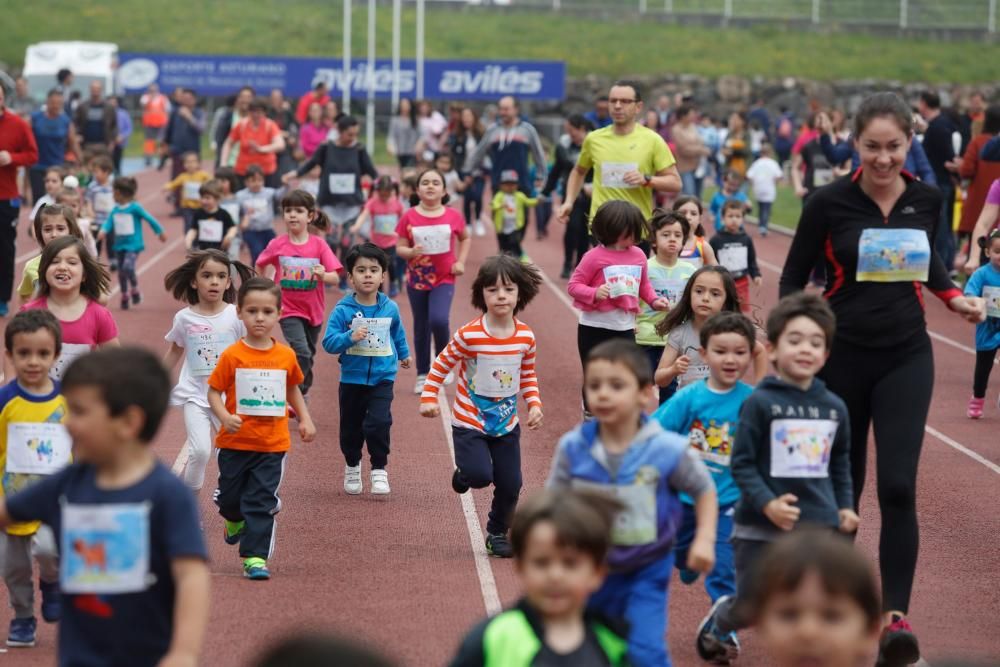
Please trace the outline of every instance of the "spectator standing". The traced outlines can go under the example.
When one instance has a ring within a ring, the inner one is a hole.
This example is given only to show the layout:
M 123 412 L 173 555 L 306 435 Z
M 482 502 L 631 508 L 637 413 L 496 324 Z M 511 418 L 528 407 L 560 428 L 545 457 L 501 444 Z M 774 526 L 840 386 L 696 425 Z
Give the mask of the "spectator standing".
M 703 158 L 709 155 L 709 151 L 706 147 L 696 124 L 696 114 L 691 107 L 683 105 L 676 110 L 675 119 L 671 134 L 674 144 L 674 150 L 682 185 L 682 193 L 687 195 L 700 196 L 702 178 L 697 177 L 697 169 Z
M 491 164 L 490 171 L 493 189 L 499 190 L 500 174 L 506 170 L 515 170 L 519 175 L 519 191 L 530 195 L 533 186 L 528 166 L 529 153 L 536 167 L 536 178 L 543 179 L 547 176 L 547 158 L 536 129 L 529 123 L 521 119 L 519 103 L 513 96 L 504 96 L 498 103 L 499 122 L 488 128 L 476 148 L 466 159 L 463 171 L 467 175 L 473 173 L 483 165 L 488 156 Z M 471 182 L 471 176 L 466 176 L 467 183 Z
M 943 197 L 939 224 L 934 238 L 935 250 L 949 272 L 953 272 L 956 252 L 956 243 L 951 223 L 955 198 L 955 186 L 952 174 L 957 171 L 956 150 L 953 135 L 960 130 L 947 114 L 942 113 L 940 97 L 932 91 L 926 91 L 921 94 L 917 104 L 918 113 L 927 123 L 927 128 L 924 134 L 923 146 Z
M 157 84 L 152 82 L 140 99 L 140 106 L 142 110 L 142 122 L 144 137 L 143 153 L 146 167 L 150 166 L 157 149 L 157 144 L 164 139 L 164 133 L 170 117 L 171 105 L 167 96 L 161 93 Z
M 322 109 L 330 99 L 327 90 L 327 84 L 323 81 L 317 81 L 313 89 L 302 96 L 299 100 L 296 109 L 295 118 L 300 125 L 306 122 L 309 106 L 314 103 L 319 104 Z
M 121 163 L 124 150 L 127 148 L 128 142 L 133 131 L 133 124 L 128 110 L 123 107 L 120 97 L 113 96 L 108 98 L 110 104 L 115 109 L 117 128 L 117 134 L 114 147 L 112 153 L 112 158 L 114 169 L 116 174 L 121 175 Z
M 118 136 L 117 117 L 115 110 L 109 102 L 104 98 L 103 85 L 99 80 L 92 80 L 89 86 L 89 96 L 88 100 L 79 104 L 74 113 L 74 121 L 77 132 L 81 137 L 84 149 L 102 149 L 112 154 Z
M 80 157 L 81 149 L 75 128 L 68 114 L 65 113 L 64 94 L 59 88 L 53 88 L 47 95 L 45 107 L 33 113 L 30 121 L 33 134 L 37 143 L 38 155 L 37 161 L 28 171 L 29 180 L 33 199 L 36 201 L 44 195 L 44 174 L 49 168 L 62 165 L 68 151 Z
M 6 108 L 5 103 L 6 90 L 0 85 L 0 316 L 6 316 L 13 286 L 16 251 L 16 234 L 21 200 L 17 185 L 17 172 L 20 167 L 30 167 L 38 161 L 38 149 L 29 124 L 19 116 Z
M 418 124 L 416 110 L 411 100 L 402 97 L 399 102 L 396 113 L 390 121 L 389 129 L 387 137 L 387 151 L 395 157 L 400 168 L 416 166 L 416 159 L 417 145 L 421 137 L 421 132 Z
M 609 112 L 609 99 L 607 95 L 601 95 L 595 102 L 593 110 L 584 114 L 585 118 L 593 125 L 595 129 L 600 129 L 611 125 L 613 122 Z M 666 125 L 666 122 L 659 120 L 657 126 L 649 127 L 655 132 L 659 125 Z

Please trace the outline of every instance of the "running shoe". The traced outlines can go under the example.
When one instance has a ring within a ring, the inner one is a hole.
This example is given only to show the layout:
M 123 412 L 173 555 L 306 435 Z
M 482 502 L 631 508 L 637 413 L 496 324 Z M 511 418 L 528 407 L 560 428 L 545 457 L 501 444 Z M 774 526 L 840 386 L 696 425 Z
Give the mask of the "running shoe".
M 246 529 L 245 521 L 233 522 L 228 520 L 224 520 L 224 540 L 227 544 L 232 545 L 238 544 Z
M 985 398 L 978 398 L 972 397 L 969 401 L 967 409 L 967 417 L 971 419 L 981 419 L 983 416 L 983 410 L 985 402 Z
M 469 490 L 469 485 L 463 481 L 460 470 L 456 467 L 453 473 L 451 485 L 453 489 L 456 493 L 463 494 Z
M 488 534 L 485 541 L 487 553 L 491 556 L 499 558 L 513 558 L 513 549 L 506 535 L 502 534 Z
M 128 310 L 130 305 L 129 296 L 124 294 L 121 298 L 120 304 L 122 310 Z
M 699 656 L 704 660 L 713 664 L 728 665 L 738 657 L 740 652 L 740 646 L 734 632 L 723 633 L 718 630 L 715 620 L 716 613 L 721 606 L 730 599 L 730 596 L 721 596 L 713 605 L 709 612 L 699 625 L 696 636 L 696 648 Z
M 391 490 L 389 485 L 387 472 L 383 469 L 376 469 L 371 471 L 370 477 L 371 485 L 371 494 L 376 495 L 388 495 Z
M 417 374 L 416 381 L 414 387 L 414 394 L 422 394 L 426 382 L 427 376 L 426 374 Z
M 270 573 L 265 559 L 257 557 L 250 557 L 243 560 L 244 577 L 253 580 L 266 580 L 270 579 Z
M 22 647 L 26 648 L 35 646 L 37 622 L 33 616 L 29 618 L 15 618 L 11 620 L 6 645 L 10 647 Z
M 883 630 L 879 646 L 879 655 L 875 667 L 904 667 L 915 663 L 920 660 L 919 644 L 912 628 L 905 617 L 896 614 L 892 615 L 892 623 Z
M 345 466 L 344 481 L 344 491 L 350 495 L 357 495 L 362 493 L 363 485 L 361 474 L 361 467 L 360 464 L 356 466 Z
M 389 290 L 389 298 L 396 298 L 399 294 L 399 287 L 395 282 L 391 282 Z
M 48 623 L 55 623 L 59 621 L 61 617 L 61 596 L 58 582 L 49 582 L 39 581 L 39 588 L 41 592 L 41 614 L 44 621 Z
M 477 219 L 474 225 L 474 232 L 475 236 L 480 237 L 485 236 L 486 230 L 484 223 L 481 219 Z
M 699 579 L 700 575 L 697 571 L 692 570 L 684 568 L 682 568 L 679 573 L 679 577 L 682 583 L 689 585 L 695 583 Z
M 131 295 L 131 299 L 132 305 L 138 305 L 142 302 L 142 298 L 141 294 L 138 290 L 134 290 Z

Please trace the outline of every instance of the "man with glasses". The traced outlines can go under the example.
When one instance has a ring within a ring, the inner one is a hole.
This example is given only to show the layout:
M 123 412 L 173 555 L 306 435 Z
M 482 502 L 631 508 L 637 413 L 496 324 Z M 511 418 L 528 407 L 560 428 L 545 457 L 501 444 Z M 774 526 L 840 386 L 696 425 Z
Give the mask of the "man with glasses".
M 544 181 L 547 173 L 547 158 L 536 129 L 529 123 L 521 119 L 519 102 L 513 96 L 504 96 L 498 103 L 499 121 L 488 129 L 472 153 L 467 157 L 463 170 L 464 174 L 474 174 L 480 167 L 488 156 L 491 162 L 491 175 L 494 192 L 499 190 L 500 176 L 503 171 L 510 170 L 517 172 L 519 189 L 528 195 L 533 191 L 528 162 L 529 154 L 535 165 L 537 179 Z M 472 184 L 472 175 L 466 177 L 467 184 Z

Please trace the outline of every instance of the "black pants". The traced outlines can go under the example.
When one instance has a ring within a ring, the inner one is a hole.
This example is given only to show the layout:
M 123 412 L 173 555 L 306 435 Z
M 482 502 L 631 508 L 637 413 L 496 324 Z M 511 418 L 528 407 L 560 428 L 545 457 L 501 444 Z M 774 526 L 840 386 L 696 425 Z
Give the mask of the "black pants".
M 745 599 L 741 601 L 741 595 L 745 598 L 755 579 L 755 567 L 771 543 L 766 541 L 732 538 L 734 567 L 736 575 L 736 595 L 731 597 L 720 605 L 716 612 L 715 622 L 720 633 L 727 633 L 736 631 L 749 625 L 748 619 L 744 618 L 741 609 L 745 608 Z
M 482 213 L 482 200 L 485 181 L 482 176 L 475 176 L 471 185 L 467 188 L 463 194 L 463 212 L 467 226 L 473 224 L 479 217 Z
M 852 479 L 856 509 L 864 486 L 866 469 L 869 425 L 873 427 L 877 458 L 877 493 L 881 516 L 879 559 L 883 591 L 883 605 L 886 610 L 908 611 L 919 546 L 919 537 L 915 498 L 918 465 L 933 388 L 934 368 L 931 343 L 926 331 L 921 331 L 893 347 L 868 348 L 834 339 L 830 357 L 821 374 L 829 389 L 845 401 L 850 416 Z
M 590 236 L 588 231 L 587 214 L 590 203 L 589 198 L 580 197 L 576 200 L 570 214 L 564 236 L 564 260 L 563 273 L 569 273 L 576 267 L 582 257 L 590 248 Z
M 521 245 L 524 229 L 508 233 L 498 233 L 497 237 L 500 253 L 510 255 L 520 260 L 523 252 Z
M 585 371 L 587 357 L 592 349 L 601 343 L 609 340 L 621 338 L 635 342 L 635 334 L 634 330 L 625 330 L 619 331 L 579 324 L 578 327 L 578 349 L 582 367 Z M 586 396 L 585 391 L 581 389 L 583 397 L 584 407 L 584 411 L 589 411 L 586 402 Z
M 993 367 L 997 349 L 989 350 L 977 350 L 974 375 L 973 396 L 981 399 L 985 397 L 989 378 Z
M 655 373 L 666 346 L 639 345 L 648 356 L 652 370 Z M 667 387 L 658 387 L 658 404 L 661 405 L 671 398 L 676 393 L 678 386 L 678 378 L 675 377 Z
M 13 205 L 15 200 L 1 200 L 0 205 L 0 302 L 5 304 L 10 301 L 12 295 L 15 265 L 17 228 L 20 206 Z
M 245 532 L 240 541 L 240 554 L 241 558 L 258 557 L 266 559 L 272 555 L 275 538 L 275 525 L 274 516 L 282 509 L 278 491 L 284 474 L 285 452 L 272 453 L 219 449 L 217 458 L 219 477 L 215 498 L 221 516 L 232 522 L 245 521 Z
M 46 194 L 44 186 L 44 179 L 47 167 L 33 167 L 28 170 L 28 176 L 31 192 L 31 200 L 33 205 L 42 197 Z
M 460 479 L 463 483 L 472 488 L 484 488 L 493 483 L 494 489 L 493 498 L 486 528 L 490 535 L 505 535 L 510 528 L 510 520 L 516 506 L 522 483 L 520 449 L 520 426 L 515 427 L 513 431 L 501 436 L 490 436 L 475 430 L 453 426 L 452 430 L 456 465 Z
M 385 381 L 373 386 L 340 382 L 339 386 L 340 430 L 340 446 L 347 465 L 352 467 L 360 465 L 364 445 L 367 441 L 372 470 L 386 468 L 390 447 L 390 430 L 392 423 L 391 406 L 393 398 L 393 382 Z
M 297 361 L 304 376 L 304 381 L 298 386 L 303 396 L 307 395 L 313 381 L 313 373 L 312 369 L 316 353 L 317 342 L 321 331 L 321 325 L 312 326 L 306 319 L 299 317 L 290 317 L 279 320 L 279 324 L 286 341 L 296 354 Z

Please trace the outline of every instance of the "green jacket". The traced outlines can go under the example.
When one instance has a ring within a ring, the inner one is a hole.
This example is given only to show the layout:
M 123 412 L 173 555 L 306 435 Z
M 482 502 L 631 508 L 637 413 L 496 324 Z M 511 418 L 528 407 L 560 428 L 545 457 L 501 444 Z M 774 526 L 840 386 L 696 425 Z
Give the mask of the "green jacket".
M 529 197 L 522 192 L 516 191 L 513 195 L 515 198 L 516 231 L 523 229 L 526 224 L 526 208 L 538 205 L 538 199 Z M 504 213 L 504 199 L 507 194 L 499 190 L 494 197 L 491 204 L 494 218 L 494 222 L 497 233 L 503 233 Z

